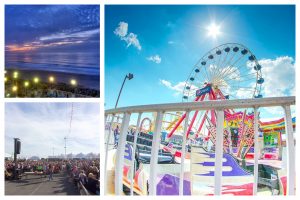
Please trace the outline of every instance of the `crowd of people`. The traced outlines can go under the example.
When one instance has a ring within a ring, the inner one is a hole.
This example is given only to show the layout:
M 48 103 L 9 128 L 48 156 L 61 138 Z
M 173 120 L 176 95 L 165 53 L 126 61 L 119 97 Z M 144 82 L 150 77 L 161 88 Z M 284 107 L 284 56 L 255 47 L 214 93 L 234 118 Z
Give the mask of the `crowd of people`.
M 61 163 L 57 162 L 37 161 L 27 160 L 18 160 L 17 164 L 16 164 L 12 161 L 5 161 L 5 178 L 8 179 L 13 178 L 14 174 L 14 171 L 17 171 L 18 175 L 20 175 L 26 172 L 31 172 L 38 173 L 42 172 L 45 174 L 49 174 L 50 172 L 51 171 L 55 173 L 57 173 L 61 171 L 63 166 Z
M 42 160 L 37 161 L 31 160 L 18 160 L 17 165 L 15 162 L 7 160 L 5 162 L 5 180 L 9 179 L 20 178 L 24 173 L 29 172 L 47 175 L 49 181 L 53 180 L 53 174 L 60 173 L 67 173 L 71 177 L 73 181 L 76 186 L 84 187 L 90 195 L 100 195 L 100 183 L 99 181 L 100 177 L 100 173 L 99 169 L 100 167 L 100 163 L 99 159 L 93 160 L 84 160 L 74 159 L 72 160 L 58 160 L 54 161 Z M 15 177 L 17 173 L 17 177 Z
M 70 174 L 74 181 L 74 184 L 78 185 L 80 183 L 87 189 L 89 193 L 96 195 L 100 195 L 100 181 L 99 183 L 100 176 L 100 172 L 99 170 L 100 164 L 99 160 L 72 160 L 68 162 L 67 166 L 67 170 Z

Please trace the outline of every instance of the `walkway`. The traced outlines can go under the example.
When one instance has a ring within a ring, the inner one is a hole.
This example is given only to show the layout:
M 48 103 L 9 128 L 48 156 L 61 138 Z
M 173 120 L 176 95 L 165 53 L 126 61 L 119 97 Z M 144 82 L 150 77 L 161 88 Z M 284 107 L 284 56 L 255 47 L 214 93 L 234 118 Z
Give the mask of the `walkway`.
M 40 176 L 30 175 L 26 178 L 25 177 L 20 180 L 9 181 L 5 181 L 5 195 L 79 195 L 79 193 L 76 187 L 68 176 L 67 174 L 62 173 L 60 174 L 55 174 L 54 176 L 54 180 L 50 181 L 48 181 L 48 177 L 44 177 L 40 178 Z

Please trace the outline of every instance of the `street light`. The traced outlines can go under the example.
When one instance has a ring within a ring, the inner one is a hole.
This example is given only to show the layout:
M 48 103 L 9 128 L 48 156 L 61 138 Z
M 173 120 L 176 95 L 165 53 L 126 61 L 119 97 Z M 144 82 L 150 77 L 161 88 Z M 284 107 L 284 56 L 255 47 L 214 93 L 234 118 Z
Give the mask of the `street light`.
M 26 89 L 29 85 L 29 82 L 27 81 L 24 82 L 24 86 Z
M 18 88 L 17 86 L 13 86 L 12 89 L 13 92 L 17 92 Z
M 13 78 L 16 79 L 18 78 L 18 72 L 16 70 L 13 74 Z
M 5 83 L 6 83 L 8 79 L 6 76 L 5 79 L 4 77 Z
M 71 78 L 70 83 L 72 86 L 76 86 L 77 85 L 77 81 L 74 79 L 72 79 Z
M 39 83 L 39 78 L 38 77 L 34 77 L 33 81 L 34 81 L 35 84 Z
M 55 81 L 55 78 L 52 76 L 49 77 L 49 82 L 52 83 Z
M 77 87 L 76 89 L 77 83 L 77 81 L 75 79 L 71 79 L 70 82 L 71 86 L 74 87 L 74 97 L 76 97 L 77 91 Z M 73 95 L 72 94 L 72 96 L 73 96 Z
M 55 82 L 55 78 L 52 76 L 49 77 L 50 87 L 51 93 L 54 91 L 52 91 L 54 80 Z
M 116 109 L 118 104 L 118 103 L 122 90 L 125 83 L 126 79 L 130 80 L 134 78 L 132 77 L 134 77 L 132 73 L 130 73 L 126 75 L 124 79 L 120 90 L 118 96 L 115 106 Z
M 27 89 L 29 85 L 29 81 L 25 81 L 24 83 L 25 91 L 25 97 L 27 97 Z
M 34 96 L 37 96 L 38 94 L 38 84 L 40 80 L 38 77 L 34 77 L 33 80 L 34 86 L 35 84 L 34 88 L 35 92 L 34 90 Z
M 18 86 L 17 88 L 17 86 L 13 86 L 12 88 L 12 92 L 17 94 L 14 95 L 17 97 Z
M 19 72 L 15 71 L 13 73 L 13 80 L 14 78 L 13 84 L 17 84 L 16 78 L 17 80 L 18 76 L 18 73 Z

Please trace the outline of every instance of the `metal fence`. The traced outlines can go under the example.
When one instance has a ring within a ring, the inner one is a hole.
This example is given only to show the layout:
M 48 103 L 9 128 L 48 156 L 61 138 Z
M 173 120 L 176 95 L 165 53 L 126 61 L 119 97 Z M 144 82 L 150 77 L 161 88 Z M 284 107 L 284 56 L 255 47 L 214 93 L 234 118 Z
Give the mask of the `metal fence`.
M 287 195 L 295 195 L 295 149 L 292 122 L 291 109 L 291 105 L 295 105 L 295 96 L 290 97 L 278 97 L 255 99 L 225 100 L 227 101 L 210 101 L 198 102 L 180 103 L 160 104 L 126 107 L 107 110 L 105 112 L 105 122 L 111 124 L 121 114 L 123 115 L 121 124 L 119 140 L 116 156 L 115 175 L 115 194 L 119 195 L 123 194 L 123 185 L 122 181 L 123 177 L 124 155 L 126 141 L 126 137 L 129 125 L 131 114 L 138 113 L 137 123 L 136 127 L 139 127 L 142 113 L 152 112 L 156 113 L 155 128 L 154 127 L 150 166 L 149 187 L 149 195 L 156 195 L 156 185 L 158 153 L 160 142 L 160 134 L 162 126 L 162 122 L 164 113 L 169 112 L 182 111 L 186 112 L 187 116 L 184 123 L 184 133 L 186 132 L 188 125 L 188 116 L 191 111 L 198 111 L 215 110 L 217 118 L 216 125 L 217 130 L 215 148 L 215 157 L 214 194 L 217 195 L 221 195 L 222 179 L 223 138 L 224 122 L 224 110 L 229 109 L 254 108 L 254 129 L 255 133 L 254 142 L 255 148 L 258 146 L 258 108 L 281 106 L 284 110 L 287 153 Z M 253 195 L 257 195 L 258 175 L 258 148 L 255 149 L 254 154 L 254 178 Z M 183 195 L 183 181 L 184 167 L 185 151 L 183 151 L 181 158 L 181 168 L 179 190 L 179 195 Z M 105 166 L 105 172 L 107 169 L 108 149 L 110 138 L 112 134 L 112 130 L 110 128 L 106 143 Z M 137 135 L 135 134 L 133 150 L 133 156 L 136 148 Z M 186 145 L 186 137 L 183 137 L 182 150 Z M 131 180 L 131 194 L 133 194 L 133 180 Z M 134 162 L 132 158 L 131 169 L 133 171 Z M 106 173 L 105 174 L 105 182 L 107 180 Z M 105 194 L 107 187 L 105 184 Z M 135 132 L 138 133 L 140 129 Z

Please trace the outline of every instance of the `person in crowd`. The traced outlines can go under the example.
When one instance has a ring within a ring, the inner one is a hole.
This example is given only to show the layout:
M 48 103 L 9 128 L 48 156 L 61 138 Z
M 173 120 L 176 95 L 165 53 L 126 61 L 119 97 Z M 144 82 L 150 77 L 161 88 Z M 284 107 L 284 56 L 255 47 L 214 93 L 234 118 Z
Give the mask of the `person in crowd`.
M 116 149 L 118 145 L 119 131 L 119 126 L 117 125 L 114 131 L 114 146 Z
M 79 175 L 79 181 L 84 185 L 86 185 L 88 181 L 88 179 L 84 171 L 85 170 L 81 170 L 80 174 Z
M 49 165 L 49 177 L 48 181 L 53 180 L 53 178 L 54 166 L 50 164 Z
M 97 193 L 98 185 L 99 182 L 98 181 L 95 177 L 93 173 L 89 173 L 88 176 L 88 181 L 86 185 L 86 189 L 92 193 L 95 194 Z

